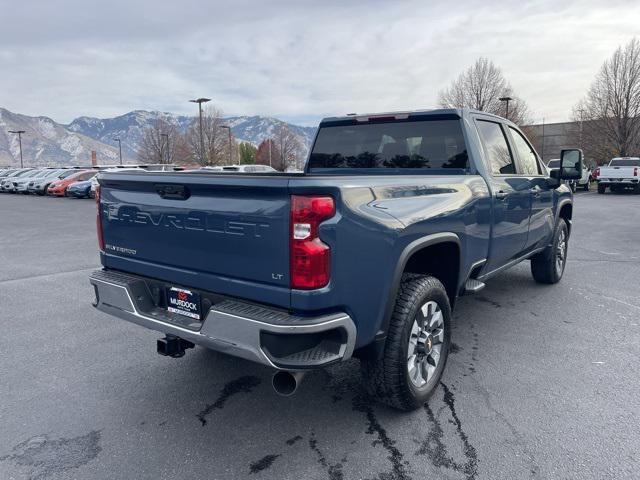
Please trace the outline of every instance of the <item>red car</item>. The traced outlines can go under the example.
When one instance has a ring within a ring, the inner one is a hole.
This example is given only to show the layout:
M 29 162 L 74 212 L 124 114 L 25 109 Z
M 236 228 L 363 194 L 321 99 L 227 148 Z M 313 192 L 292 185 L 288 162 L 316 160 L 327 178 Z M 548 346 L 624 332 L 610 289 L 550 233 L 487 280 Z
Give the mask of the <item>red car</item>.
M 66 191 L 68 186 L 73 183 L 80 181 L 84 181 L 89 179 L 96 175 L 97 171 L 95 170 L 79 170 L 78 172 L 71 175 L 63 179 L 52 182 L 49 186 L 47 193 L 51 195 L 59 196 L 61 197 L 66 195 Z

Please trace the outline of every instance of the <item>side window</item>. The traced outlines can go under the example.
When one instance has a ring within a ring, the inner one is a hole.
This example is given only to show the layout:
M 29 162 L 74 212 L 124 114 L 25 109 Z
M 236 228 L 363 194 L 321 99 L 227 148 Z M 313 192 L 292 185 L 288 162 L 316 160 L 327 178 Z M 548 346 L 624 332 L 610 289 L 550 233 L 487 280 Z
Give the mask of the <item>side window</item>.
M 516 149 L 519 158 L 521 162 L 522 174 L 527 175 L 538 175 L 541 173 L 536 154 L 528 143 L 519 131 L 511 127 L 509 127 L 514 143 L 514 148 Z
M 478 120 L 477 123 L 479 133 L 484 145 L 491 167 L 491 171 L 493 175 L 508 174 L 515 174 L 515 167 L 512 155 L 509 149 L 505 134 L 500 124 L 488 121 Z

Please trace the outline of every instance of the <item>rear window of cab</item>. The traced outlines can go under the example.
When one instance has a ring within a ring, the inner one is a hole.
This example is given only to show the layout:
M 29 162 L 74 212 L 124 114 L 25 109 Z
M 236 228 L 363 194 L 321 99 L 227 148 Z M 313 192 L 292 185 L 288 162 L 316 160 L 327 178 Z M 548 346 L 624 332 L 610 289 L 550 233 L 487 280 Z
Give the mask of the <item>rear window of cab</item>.
M 470 166 L 460 119 L 443 119 L 425 120 L 417 120 L 362 123 L 350 123 L 346 125 L 321 126 L 309 159 L 308 170 L 314 172 L 321 172 L 335 170 L 353 170 L 367 173 L 378 170 L 388 173 L 392 170 L 418 169 L 423 173 L 446 170 L 450 173 L 463 173 Z

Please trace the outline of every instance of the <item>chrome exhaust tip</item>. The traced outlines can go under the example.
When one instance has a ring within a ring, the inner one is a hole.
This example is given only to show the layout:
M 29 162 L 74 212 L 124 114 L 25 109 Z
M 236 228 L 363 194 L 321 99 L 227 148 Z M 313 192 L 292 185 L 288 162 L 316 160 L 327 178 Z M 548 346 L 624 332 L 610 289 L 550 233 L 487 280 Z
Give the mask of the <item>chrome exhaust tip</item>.
M 304 372 L 293 372 L 282 370 L 275 372 L 272 378 L 272 386 L 276 393 L 282 396 L 290 396 L 294 394 L 306 373 Z

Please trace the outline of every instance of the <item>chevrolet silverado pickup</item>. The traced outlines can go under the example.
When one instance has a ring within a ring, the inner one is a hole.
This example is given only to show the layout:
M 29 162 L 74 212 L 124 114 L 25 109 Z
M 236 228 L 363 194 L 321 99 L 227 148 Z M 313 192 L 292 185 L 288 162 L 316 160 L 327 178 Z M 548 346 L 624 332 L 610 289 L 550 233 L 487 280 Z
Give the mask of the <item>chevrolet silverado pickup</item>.
M 636 157 L 616 157 L 611 160 L 607 166 L 602 166 L 597 168 L 595 174 L 598 184 L 598 194 L 605 194 L 607 187 L 613 192 L 621 191 L 627 188 L 632 188 L 635 193 L 640 193 L 640 158 Z
M 96 309 L 165 334 L 157 343 L 158 353 L 178 358 L 196 344 L 275 368 L 273 387 L 281 394 L 292 394 L 305 371 L 358 357 L 366 389 L 377 399 L 399 409 L 411 410 L 425 403 L 438 384 L 451 344 L 451 312 L 459 296 L 480 291 L 489 278 L 522 261 L 529 259 L 534 280 L 548 284 L 559 282 L 565 269 L 572 214 L 572 193 L 563 181 L 581 177 L 582 151 L 563 150 L 559 169 L 550 175 L 526 137 L 513 123 L 493 115 L 461 108 L 428 111 L 337 117 L 322 119 L 303 173 L 234 174 L 207 170 L 176 172 L 101 172 L 97 194 L 97 228 L 102 268 L 91 275 Z

